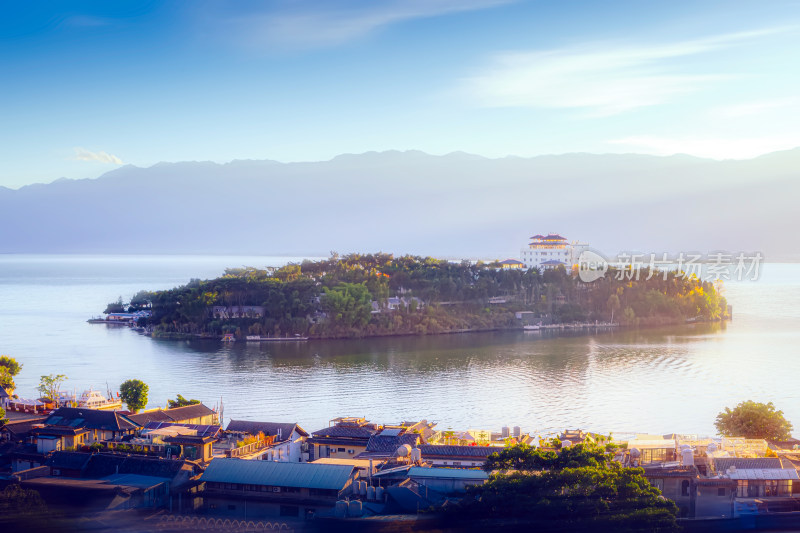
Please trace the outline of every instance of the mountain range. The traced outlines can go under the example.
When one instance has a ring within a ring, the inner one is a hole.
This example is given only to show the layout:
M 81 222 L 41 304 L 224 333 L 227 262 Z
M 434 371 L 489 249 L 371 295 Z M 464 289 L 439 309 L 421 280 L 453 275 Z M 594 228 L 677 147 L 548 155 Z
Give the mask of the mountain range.
M 514 258 L 532 234 L 557 232 L 572 240 L 582 240 L 606 254 L 628 249 L 646 252 L 760 251 L 768 262 L 800 260 L 800 234 L 797 230 L 800 189 L 800 148 L 745 160 L 718 161 L 681 155 L 674 156 L 566 154 L 527 158 L 511 157 L 492 159 L 459 152 L 438 156 L 416 151 L 371 152 L 319 162 L 283 163 L 267 160 L 238 160 L 223 164 L 208 162 L 160 163 L 150 167 L 122 166 L 95 179 L 63 180 L 11 189 L 0 187 L 0 253 L 176 253 L 323 256 L 336 249 L 339 253 L 380 251 L 449 257 Z

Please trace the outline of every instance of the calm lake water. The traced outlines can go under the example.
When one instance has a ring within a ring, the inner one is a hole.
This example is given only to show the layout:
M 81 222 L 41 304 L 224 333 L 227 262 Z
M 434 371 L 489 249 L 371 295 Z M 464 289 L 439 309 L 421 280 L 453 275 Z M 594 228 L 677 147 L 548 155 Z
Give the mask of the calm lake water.
M 41 374 L 60 373 L 69 376 L 65 389 L 117 388 L 127 378 L 140 378 L 150 386 L 150 406 L 163 405 L 178 393 L 213 405 L 223 399 L 225 420 L 244 418 L 269 421 L 295 421 L 308 430 L 320 429 L 336 416 L 362 416 L 384 423 L 423 418 L 439 422 L 439 428 L 499 430 L 503 425 L 519 425 L 525 431 L 542 433 L 570 427 L 597 431 L 714 434 L 713 421 L 720 409 L 746 399 L 773 401 L 796 427 L 800 429 L 800 264 L 770 264 L 763 266 L 761 280 L 727 284 L 725 293 L 735 312 L 731 323 L 558 336 L 527 332 L 507 332 L 277 344 L 156 341 L 125 328 L 85 323 L 119 295 L 126 299 L 139 290 L 170 288 L 196 278 L 216 277 L 225 267 L 281 265 L 298 258 L 162 256 L 0 256 L 0 353 L 13 355 L 25 366 L 17 380 L 19 395 L 33 398 Z

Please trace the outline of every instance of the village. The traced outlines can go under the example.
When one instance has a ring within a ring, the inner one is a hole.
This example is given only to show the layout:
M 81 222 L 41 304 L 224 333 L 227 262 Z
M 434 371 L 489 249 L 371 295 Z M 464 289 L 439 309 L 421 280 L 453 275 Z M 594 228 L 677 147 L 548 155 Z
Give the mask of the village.
M 184 523 L 199 528 L 233 529 L 254 527 L 296 529 L 325 524 L 356 524 L 378 518 L 404 521 L 426 516 L 424 512 L 462 501 L 470 487 L 485 484 L 491 475 L 483 468 L 491 454 L 519 445 L 560 453 L 577 445 L 605 445 L 615 461 L 624 467 L 641 467 L 647 480 L 678 507 L 680 519 L 686 524 L 718 522 L 743 528 L 759 523 L 779 524 L 782 517 L 794 517 L 800 509 L 800 439 L 776 441 L 730 437 L 713 438 L 682 434 L 605 436 L 582 430 L 568 430 L 552 435 L 533 435 L 520 428 L 441 430 L 437 423 L 425 420 L 372 421 L 360 416 L 331 417 L 328 426 L 310 431 L 292 420 L 223 420 L 220 410 L 180 398 L 181 407 L 150 409 L 135 413 L 121 410 L 118 400 L 91 391 L 45 413 L 14 409 L 9 396 L 0 391 L 10 421 L 0 428 L 0 490 L 12 484 L 39 493 L 49 509 L 80 518 L 136 516 L 152 525 Z

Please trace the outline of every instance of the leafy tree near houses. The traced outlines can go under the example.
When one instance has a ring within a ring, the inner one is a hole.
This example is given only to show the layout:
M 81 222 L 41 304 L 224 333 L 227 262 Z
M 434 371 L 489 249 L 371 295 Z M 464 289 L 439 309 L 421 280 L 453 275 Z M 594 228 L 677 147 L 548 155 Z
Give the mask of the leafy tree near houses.
M 120 396 L 122 400 L 127 406 L 129 410 L 135 413 L 143 408 L 147 403 L 149 386 L 140 380 L 134 379 L 128 379 L 120 385 Z
M 772 402 L 766 403 L 761 403 L 748 400 L 740 403 L 732 409 L 727 408 L 716 416 L 715 427 L 721 435 L 731 437 L 735 436 L 748 438 L 774 440 L 785 440 L 791 437 L 792 424 L 784 418 L 782 411 L 776 409 Z
M 8 370 L 9 374 L 13 377 L 18 374 L 22 367 L 16 360 L 7 355 L 0 355 L 0 366 L 4 367 Z
M 55 375 L 51 374 L 41 376 L 39 385 L 37 390 L 41 395 L 44 398 L 54 401 L 57 399 L 62 383 L 68 378 L 62 374 Z
M 0 427 L 1 427 L 10 421 L 4 416 L 6 415 L 5 411 L 1 406 L 0 408 Z
M 191 405 L 200 404 L 200 400 L 192 399 L 185 399 L 182 395 L 178 394 L 176 400 L 168 400 L 168 408 L 175 408 L 187 406 Z
M 457 521 L 469 522 L 473 526 L 492 527 L 492 521 L 512 521 L 516 524 L 543 530 L 586 531 L 672 531 L 677 529 L 676 519 L 678 510 L 674 502 L 664 499 L 659 491 L 647 481 L 642 468 L 626 468 L 613 461 L 604 447 L 591 443 L 572 446 L 558 451 L 540 450 L 524 445 L 510 446 L 490 456 L 484 468 L 493 473 L 487 483 L 469 488 L 467 496 L 460 504 L 446 508 L 445 513 Z
M 0 385 L 10 393 L 15 388 L 15 384 L 12 375 L 5 366 L 0 366 Z

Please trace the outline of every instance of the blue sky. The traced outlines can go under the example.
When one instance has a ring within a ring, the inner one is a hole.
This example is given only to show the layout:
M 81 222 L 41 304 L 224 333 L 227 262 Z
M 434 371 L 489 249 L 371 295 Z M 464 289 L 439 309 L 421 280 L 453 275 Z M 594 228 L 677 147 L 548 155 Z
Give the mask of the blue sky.
M 800 145 L 800 69 L 796 58 L 800 45 L 800 6 L 798 2 L 626 2 L 475 0 L 425 0 L 350 2 L 286 0 L 243 2 L 7 2 L 0 26 L 0 162 L 0 185 L 15 188 L 28 183 L 97 176 L 122 164 L 149 166 L 160 161 L 256 159 L 287 161 L 325 160 L 341 153 L 414 148 L 438 155 L 458 150 L 494 157 L 575 152 L 685 153 L 712 158 L 747 158 Z

